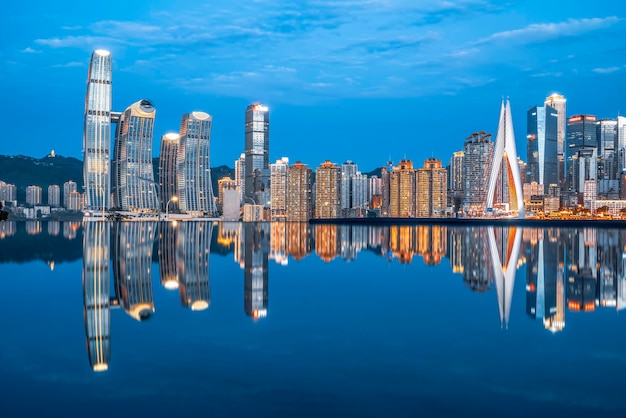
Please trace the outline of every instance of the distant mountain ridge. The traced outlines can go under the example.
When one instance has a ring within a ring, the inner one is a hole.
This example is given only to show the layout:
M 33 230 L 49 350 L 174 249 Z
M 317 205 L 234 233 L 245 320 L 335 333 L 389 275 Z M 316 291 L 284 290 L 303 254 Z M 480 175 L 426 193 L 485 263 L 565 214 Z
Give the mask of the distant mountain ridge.
M 24 203 L 26 188 L 31 185 L 41 186 L 42 190 L 42 202 L 47 204 L 47 192 L 48 186 L 55 184 L 59 186 L 62 194 L 63 183 L 71 180 L 76 182 L 78 191 L 83 192 L 83 162 L 75 158 L 56 155 L 48 155 L 39 159 L 23 155 L 13 156 L 0 155 L 0 181 L 10 184 L 15 184 L 17 191 L 17 198 L 19 203 Z M 217 196 L 217 181 L 226 176 L 234 178 L 234 169 L 223 165 L 211 169 L 213 192 Z M 154 177 L 157 183 L 159 180 L 159 158 L 155 157 L 153 161 Z

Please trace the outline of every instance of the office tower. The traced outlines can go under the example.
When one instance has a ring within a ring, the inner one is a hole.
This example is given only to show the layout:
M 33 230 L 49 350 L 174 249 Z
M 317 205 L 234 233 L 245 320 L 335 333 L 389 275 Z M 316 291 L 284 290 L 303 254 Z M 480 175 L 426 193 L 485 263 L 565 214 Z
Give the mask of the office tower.
M 399 218 L 400 217 L 415 217 L 415 211 L 416 192 L 415 183 L 415 172 L 411 161 L 406 159 L 400 161 L 399 165 L 393 169 L 390 175 L 389 217 Z
M 447 203 L 447 170 L 443 168 L 440 160 L 433 158 L 429 158 L 424 163 L 424 167 L 416 170 L 416 183 L 417 187 L 416 200 L 416 217 L 444 217 Z
M 113 184 L 114 206 L 124 211 L 134 212 L 157 211 L 159 204 L 152 161 L 152 143 L 156 110 L 148 100 L 140 100 L 129 106 L 121 115 L 117 127 L 114 150 L 113 173 Z
M 312 169 L 299 161 L 287 168 L 287 191 L 286 195 L 287 215 L 287 221 L 308 222 L 312 214 Z
M 97 50 L 92 53 L 88 76 L 88 82 L 85 105 L 83 145 L 83 171 L 85 194 L 85 202 L 84 207 L 88 210 L 105 210 L 110 208 L 110 158 L 112 87 L 112 61 L 110 52 L 103 50 Z
M 107 371 L 110 361 L 110 276 L 109 272 L 110 226 L 109 222 L 86 222 L 84 226 L 83 245 L 83 297 L 84 315 L 87 348 L 90 365 L 95 372 Z M 67 222 L 64 226 L 64 236 L 66 236 L 65 229 Z
M 527 112 L 527 164 L 526 171 L 529 175 L 525 181 L 529 183 L 535 182 L 543 186 L 542 195 L 547 193 L 548 187 L 552 184 L 559 184 L 558 173 L 558 156 L 557 152 L 558 124 L 558 112 L 553 108 L 547 105 L 542 107 L 536 106 L 531 107 Z
M 341 183 L 341 168 L 327 160 L 319 166 L 316 172 L 315 199 L 315 218 L 337 218 L 341 216 L 341 197 L 340 193 Z
M 564 187 L 566 173 L 565 175 L 566 131 L 566 122 L 567 118 L 566 113 L 566 99 L 562 95 L 555 93 L 545 98 L 544 106 L 549 106 L 556 110 L 557 114 L 557 165 L 559 184 L 560 187 Z
M 469 214 L 482 214 L 486 199 L 486 186 L 494 154 L 494 143 L 488 139 L 492 136 L 483 132 L 477 132 L 468 137 L 464 145 L 463 174 L 463 210 Z
M 602 199 L 610 199 L 612 200 L 619 199 L 619 162 L 618 139 L 618 123 L 616 119 L 602 119 L 597 122 L 598 159 L 597 174 L 597 187 L 598 197 Z
M 176 241 L 178 233 L 177 224 L 172 222 L 165 222 L 160 224 L 159 225 L 159 241 L 158 246 L 159 268 L 160 282 L 165 289 L 172 290 L 179 288 L 179 279 L 176 256 Z
M 245 153 L 242 153 L 239 158 L 235 160 L 234 166 L 235 172 L 235 180 L 237 187 L 240 194 L 240 204 L 242 204 L 245 193 Z
M 584 192 L 584 181 L 589 180 L 595 181 L 597 178 L 597 120 L 596 116 L 588 115 L 577 115 L 567 119 L 566 169 L 567 175 L 567 190 L 571 192 L 580 194 Z
M 210 305 L 211 301 L 209 273 L 210 248 L 213 228 L 213 222 L 183 222 L 179 224 L 176 255 L 179 281 L 179 288 L 181 305 L 194 311 L 206 310 Z
M 84 206 L 84 198 L 83 194 L 82 194 L 77 191 L 72 191 L 69 195 L 67 209 L 71 211 L 78 211 L 83 210 Z
M 69 206 L 70 193 L 77 191 L 77 184 L 73 181 L 68 181 L 63 184 L 63 206 L 68 210 Z
M 113 224 L 113 254 L 112 261 L 114 277 L 115 293 L 120 305 L 128 315 L 141 322 L 151 317 L 155 310 L 152 286 L 152 275 L 151 271 L 153 243 L 156 229 L 156 223 L 148 222 L 118 222 Z
M 48 205 L 56 208 L 60 207 L 60 187 L 57 185 L 50 185 L 48 188 Z
M 244 256 L 244 310 L 246 314 L 256 320 L 267 316 L 268 308 L 268 269 L 269 247 L 268 239 L 270 235 L 269 223 L 246 223 L 243 228 Z
M 341 197 L 341 209 L 344 210 L 353 207 L 352 202 L 352 179 L 358 171 L 358 166 L 354 163 L 349 160 L 342 164 L 341 169 L 341 185 L 340 189 Z
M 180 139 L 180 135 L 176 133 L 167 133 L 161 137 L 159 164 L 159 175 L 161 210 L 168 211 L 167 205 L 170 201 L 169 211 L 178 209 L 178 193 L 177 172 L 177 158 Z M 172 197 L 177 197 L 173 201 Z
M 498 176 L 505 172 L 503 166 L 508 170 L 508 174 L 507 178 L 513 180 L 513 184 L 509 181 L 508 187 L 509 195 L 508 203 L 509 205 L 509 210 L 516 211 L 521 219 L 524 215 L 524 209 L 523 192 L 517 154 L 512 120 L 510 102 L 502 100 L 501 109 L 491 170 L 489 178 L 486 206 L 487 213 L 491 212 L 493 208 L 496 187 Z
M 287 216 L 287 180 L 288 160 L 287 156 L 270 165 L 270 175 L 271 203 L 270 207 L 271 219 L 272 221 L 281 220 L 285 220 Z
M 195 215 L 203 215 L 216 216 L 217 212 L 212 187 L 210 165 L 210 140 L 212 124 L 212 118 L 209 114 L 202 112 L 191 112 L 183 116 L 181 125 L 177 161 L 177 180 L 179 196 L 179 206 L 181 211 Z
M 245 118 L 245 197 L 254 200 L 254 204 L 261 204 L 265 206 L 266 202 L 262 202 L 264 192 L 269 192 L 269 109 L 265 106 L 259 103 L 250 104 L 246 109 Z
M 42 201 L 42 191 L 41 187 L 32 185 L 31 186 L 27 186 L 26 191 L 26 204 L 32 206 L 36 205 L 40 205 Z
M 464 151 L 458 151 L 453 153 L 450 163 L 448 182 L 450 191 L 454 192 L 463 190 L 463 164 L 465 155 Z

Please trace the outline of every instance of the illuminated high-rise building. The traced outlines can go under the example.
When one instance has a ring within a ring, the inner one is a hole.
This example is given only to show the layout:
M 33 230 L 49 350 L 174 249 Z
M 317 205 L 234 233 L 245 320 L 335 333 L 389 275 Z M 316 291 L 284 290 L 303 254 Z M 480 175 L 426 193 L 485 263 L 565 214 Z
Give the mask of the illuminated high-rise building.
M 311 218 L 312 212 L 312 169 L 299 161 L 287 168 L 287 190 L 286 195 L 287 221 L 293 221 L 306 222 Z
M 86 222 L 84 226 L 83 245 L 83 298 L 84 316 L 87 347 L 90 365 L 95 372 L 107 371 L 110 361 L 110 333 L 110 278 L 109 267 L 110 235 L 110 224 L 106 222 Z
M 42 190 L 40 186 L 30 185 L 32 186 L 27 186 L 26 191 L 26 204 L 32 206 L 41 204 L 42 200 Z
M 245 118 L 245 197 L 254 200 L 255 204 L 269 205 L 269 202 L 264 202 L 266 194 L 269 194 L 269 182 L 270 178 L 269 165 L 269 142 L 270 138 L 269 123 L 269 108 L 259 103 L 250 104 L 246 109 Z
M 271 175 L 270 179 L 271 189 L 271 197 L 270 214 L 272 221 L 281 220 L 285 220 L 287 217 L 287 184 L 288 158 L 284 157 L 269 166 Z
M 577 115 L 567 119 L 567 141 L 566 154 L 567 190 L 573 193 L 583 193 L 585 181 L 590 180 L 597 181 L 597 151 L 598 147 L 597 140 L 597 120 L 596 116 L 588 115 Z
M 416 199 L 416 217 L 444 217 L 447 204 L 447 170 L 443 168 L 440 160 L 433 158 L 429 158 L 424 163 L 424 167 L 416 170 L 416 184 L 417 188 Z
M 566 113 L 566 99 L 562 95 L 555 93 L 545 98 L 546 99 L 543 105 L 551 107 L 557 111 L 557 163 L 559 186 L 564 188 L 565 176 L 565 163 L 566 129 L 567 124 L 566 123 L 567 118 Z
M 596 129 L 597 127 L 598 155 L 599 160 L 598 171 L 598 180 L 617 180 L 618 168 L 618 160 L 617 156 L 618 144 L 618 124 L 616 119 L 602 119 L 597 122 Z
M 85 104 L 83 144 L 83 171 L 85 194 L 84 208 L 88 210 L 105 210 L 110 208 L 110 167 L 112 84 L 112 61 L 110 51 L 97 50 L 92 53 L 88 76 L 88 83 Z
M 319 166 L 316 172 L 315 199 L 315 218 L 337 218 L 341 216 L 341 197 L 340 193 L 341 185 L 341 168 L 327 160 Z
M 493 158 L 494 146 L 493 142 L 488 139 L 492 136 L 483 132 L 476 132 L 466 139 L 464 146 L 463 173 L 463 208 L 465 212 L 470 213 L 481 214 L 483 210 L 486 200 L 486 186 L 489 176 L 489 172 Z
M 153 243 L 157 224 L 149 222 L 116 222 L 113 228 L 113 267 L 115 291 L 119 304 L 129 316 L 139 321 L 148 319 L 155 312 L 152 285 L 152 257 Z
M 168 211 L 167 204 L 170 202 L 169 210 L 172 211 L 178 208 L 178 200 L 177 165 L 177 159 L 180 136 L 178 133 L 167 133 L 161 137 L 159 164 L 159 174 L 161 211 Z M 171 198 L 176 196 L 176 200 Z
M 79 211 L 83 209 L 84 207 L 84 195 L 77 191 L 72 191 L 69 195 L 67 209 L 71 211 Z
M 458 151 L 454 152 L 450 162 L 450 167 L 448 180 L 449 186 L 449 190 L 453 192 L 462 191 L 463 189 L 463 163 L 465 155 L 464 151 Z
M 114 206 L 124 211 L 136 212 L 157 211 L 159 204 L 156 186 L 154 179 L 152 157 L 152 143 L 156 110 L 148 100 L 141 100 L 131 105 L 123 112 L 117 125 L 114 150 L 113 171 L 113 184 Z
M 173 222 L 164 222 L 159 225 L 159 241 L 158 248 L 160 281 L 163 287 L 169 290 L 174 290 L 179 288 L 179 279 L 177 267 L 176 252 L 177 246 L 178 224 Z
M 239 190 L 240 196 L 240 204 L 243 203 L 243 199 L 245 195 L 245 153 L 242 153 L 239 158 L 235 160 L 234 164 L 235 174 L 235 180 L 237 187 L 238 192 Z
M 48 205 L 52 207 L 60 207 L 60 187 L 57 185 L 50 185 L 48 188 Z
M 544 191 L 540 194 L 547 194 L 548 187 L 553 184 L 559 185 L 558 170 L 558 156 L 557 152 L 558 124 L 558 112 L 553 108 L 547 105 L 542 107 L 536 106 L 531 107 L 527 112 L 527 172 L 529 176 L 526 180 L 527 183 L 535 182 L 543 186 Z
M 190 214 L 216 216 L 217 212 L 212 186 L 210 163 L 210 142 L 212 123 L 212 118 L 209 114 L 202 112 L 192 112 L 183 115 L 180 132 L 180 140 L 178 148 L 177 167 L 177 179 L 179 198 L 178 198 L 180 210 Z
M 401 160 L 398 166 L 394 168 L 390 175 L 390 188 L 389 211 L 389 217 L 399 218 L 400 217 L 415 217 L 415 212 L 416 192 L 415 183 L 416 177 L 411 160 Z
M 487 193 L 486 210 L 488 214 L 493 209 L 498 177 L 507 173 L 506 179 L 508 180 L 508 201 L 501 202 L 508 204 L 509 210 L 517 212 L 519 217 L 524 218 L 524 205 L 522 184 L 515 142 L 510 102 L 502 100 L 501 109 L 494 151 L 489 178 Z
M 77 184 L 73 181 L 68 181 L 63 184 L 63 207 L 67 209 L 69 209 L 69 203 L 70 193 L 76 191 L 77 191 Z
M 358 165 L 349 160 L 341 165 L 341 184 L 340 188 L 341 198 L 341 209 L 343 210 L 348 209 L 354 207 L 352 203 L 352 181 L 353 177 L 357 174 L 358 170 Z
M 237 189 L 236 182 L 228 176 L 226 176 L 218 180 L 218 189 L 217 202 L 218 210 L 221 211 L 224 205 L 224 191 L 231 190 L 236 191 Z

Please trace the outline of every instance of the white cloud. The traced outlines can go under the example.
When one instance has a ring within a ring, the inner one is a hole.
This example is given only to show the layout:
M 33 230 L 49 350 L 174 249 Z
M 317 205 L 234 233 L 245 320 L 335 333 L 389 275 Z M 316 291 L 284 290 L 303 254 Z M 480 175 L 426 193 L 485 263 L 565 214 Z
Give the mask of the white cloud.
M 592 71 L 599 74 L 608 74 L 616 72 L 621 70 L 621 68 L 616 66 L 612 66 L 614 67 L 595 68 Z
M 28 47 L 22 50 L 23 53 L 34 54 L 43 52 L 41 50 L 37 50 L 30 47 Z
M 57 68 L 67 68 L 80 67 L 84 67 L 85 65 L 84 63 L 75 61 L 71 61 L 71 62 L 64 63 L 62 64 L 58 64 L 52 65 L 52 67 Z

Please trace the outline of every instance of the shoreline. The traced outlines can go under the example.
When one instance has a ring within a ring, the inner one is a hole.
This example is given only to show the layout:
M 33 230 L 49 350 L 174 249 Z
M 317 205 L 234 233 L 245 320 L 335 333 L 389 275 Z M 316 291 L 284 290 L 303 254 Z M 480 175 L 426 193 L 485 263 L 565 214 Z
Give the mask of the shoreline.
M 507 226 L 514 227 L 518 226 L 523 227 L 565 227 L 569 226 L 580 227 L 603 227 L 622 228 L 626 229 L 626 220 L 618 219 L 559 219 L 511 218 L 386 218 L 379 217 L 375 218 L 313 218 L 309 220 L 309 224 L 339 224 L 384 226 L 391 225 L 439 225 L 462 226 Z

